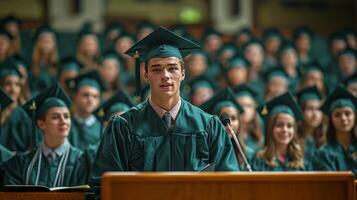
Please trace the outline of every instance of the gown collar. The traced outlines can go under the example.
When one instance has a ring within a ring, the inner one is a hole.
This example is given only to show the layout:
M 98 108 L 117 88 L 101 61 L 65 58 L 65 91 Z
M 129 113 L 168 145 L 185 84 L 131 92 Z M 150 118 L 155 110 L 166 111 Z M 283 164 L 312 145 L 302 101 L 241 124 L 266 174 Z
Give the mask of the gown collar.
M 181 97 L 178 102 L 172 109 L 168 111 L 162 108 L 156 104 L 152 101 L 151 96 L 148 101 L 149 103 L 152 107 L 154 111 L 158 114 L 160 118 L 162 118 L 165 112 L 169 112 L 173 119 L 175 121 L 181 106 Z

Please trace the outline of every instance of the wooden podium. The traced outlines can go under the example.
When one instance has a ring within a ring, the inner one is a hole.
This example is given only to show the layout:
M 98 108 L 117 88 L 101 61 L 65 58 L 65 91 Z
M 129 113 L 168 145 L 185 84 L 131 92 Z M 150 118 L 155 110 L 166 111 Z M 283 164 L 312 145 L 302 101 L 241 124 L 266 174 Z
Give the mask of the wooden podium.
M 108 172 L 103 175 L 102 184 L 102 200 L 118 199 L 123 200 L 164 200 L 168 199 L 179 200 L 212 200 L 237 199 L 242 200 L 246 199 L 251 200 L 333 200 L 353 200 L 355 197 L 355 191 L 354 178 L 352 172 L 284 172 L 280 173 L 266 172 L 261 173 L 257 172 L 251 173 L 217 172 L 197 173 L 191 172 L 187 173 L 183 172 L 169 173 L 130 173 Z

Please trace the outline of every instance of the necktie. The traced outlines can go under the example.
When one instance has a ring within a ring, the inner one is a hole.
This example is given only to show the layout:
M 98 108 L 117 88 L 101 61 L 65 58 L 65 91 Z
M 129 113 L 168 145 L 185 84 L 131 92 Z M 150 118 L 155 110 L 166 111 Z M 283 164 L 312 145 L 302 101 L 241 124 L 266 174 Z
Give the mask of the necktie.
M 50 152 L 47 157 L 50 164 L 53 160 L 55 160 L 56 156 L 55 152 Z
M 162 118 L 167 128 L 171 128 L 172 124 L 172 118 L 169 112 L 165 112 Z

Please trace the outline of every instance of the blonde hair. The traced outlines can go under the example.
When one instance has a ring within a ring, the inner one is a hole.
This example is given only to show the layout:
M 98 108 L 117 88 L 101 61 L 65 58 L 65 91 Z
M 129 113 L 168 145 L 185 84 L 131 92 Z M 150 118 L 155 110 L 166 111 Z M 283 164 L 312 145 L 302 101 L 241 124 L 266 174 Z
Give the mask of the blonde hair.
M 266 164 L 271 167 L 276 167 L 277 165 L 276 157 L 275 152 L 276 151 L 273 136 L 273 130 L 276 123 L 278 116 L 282 113 L 277 113 L 270 117 L 268 124 L 264 148 L 260 151 L 258 152 L 257 156 L 265 160 Z M 295 121 L 294 126 L 294 135 L 292 140 L 288 145 L 288 156 L 289 156 L 291 160 L 288 164 L 288 167 L 293 168 L 303 168 L 304 166 L 304 153 L 299 143 L 299 141 L 297 137 L 297 124 Z

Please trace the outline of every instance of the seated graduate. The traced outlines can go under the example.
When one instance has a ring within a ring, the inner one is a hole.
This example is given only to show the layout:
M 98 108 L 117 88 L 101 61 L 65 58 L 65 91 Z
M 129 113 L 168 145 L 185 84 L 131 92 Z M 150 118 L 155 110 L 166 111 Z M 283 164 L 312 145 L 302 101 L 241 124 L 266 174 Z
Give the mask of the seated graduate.
M 309 87 L 302 90 L 297 93 L 298 102 L 301 109 L 304 115 L 304 119 L 298 123 L 298 136 L 301 145 L 304 151 L 304 157 L 310 164 L 318 148 L 326 142 L 326 138 L 323 129 L 323 114 L 320 108 L 322 104 L 322 96 L 316 86 L 312 87 Z
M 93 113 L 100 105 L 102 91 L 104 90 L 104 86 L 100 76 L 97 71 L 93 70 L 84 74 L 82 74 L 73 79 L 67 81 L 68 86 L 73 92 L 73 102 L 74 106 L 72 120 L 72 127 L 68 138 L 70 142 L 73 146 L 78 148 L 84 150 L 92 146 L 98 146 L 102 133 L 102 127 L 100 122 Z
M 134 103 L 130 96 L 125 92 L 123 91 L 118 91 L 115 95 L 103 103 L 94 113 L 96 115 L 97 119 L 101 121 L 104 128 L 105 127 L 106 127 L 111 117 L 115 115 L 121 115 L 127 111 L 132 107 L 134 106 Z
M 345 85 L 347 90 L 354 96 L 357 98 L 357 72 L 355 73 L 351 76 L 344 80 L 344 85 Z
M 210 114 L 220 116 L 224 113 L 228 114 L 230 121 L 230 125 L 234 132 L 234 133 L 239 139 L 240 144 L 244 153 L 248 159 L 252 156 L 254 152 L 251 148 L 247 147 L 241 137 L 240 138 L 241 115 L 244 111 L 242 107 L 235 99 L 232 91 L 230 88 L 226 88 L 216 93 L 214 97 L 213 97 L 202 105 L 201 104 L 200 108 Z M 231 135 L 228 127 L 226 127 L 227 133 L 231 139 L 236 155 L 238 162 L 239 160 L 240 169 L 245 169 L 245 164 L 243 158 L 242 158 L 238 148 L 234 143 L 233 136 Z
M 151 95 L 149 99 L 139 104 L 120 116 L 112 117 L 105 131 L 101 141 L 91 175 L 91 187 L 96 190 L 100 184 L 102 174 L 107 171 L 198 171 L 202 169 L 208 164 L 215 163 L 215 171 L 233 171 L 239 169 L 232 145 L 223 125 L 217 117 L 208 114 L 184 100 L 180 97 L 180 83 L 185 79 L 185 73 L 183 57 L 192 50 L 199 48 L 199 46 L 188 40 L 179 36 L 161 26 L 148 36 L 137 43 L 126 52 L 130 55 L 139 54 L 145 55 L 145 80 L 149 83 Z
M 290 93 L 285 93 L 282 95 L 277 97 L 266 103 L 267 104 L 258 108 L 259 112 L 266 117 L 267 123 L 267 129 L 264 147 L 254 156 L 252 164 L 253 170 L 260 171 L 306 171 L 310 169 L 310 164 L 304 160 L 304 153 L 299 143 L 297 136 L 297 121 L 302 120 L 303 119 L 303 115 Z
M 356 117 L 357 99 L 342 86 L 339 86 L 327 99 L 321 108 L 322 111 L 329 117 L 329 121 L 327 131 L 327 142 L 325 145 L 318 149 L 314 159 L 313 164 L 315 170 L 332 171 L 352 171 L 357 176 L 357 136 Z
M 48 187 L 71 186 L 86 184 L 89 172 L 89 166 L 86 155 L 78 149 L 71 146 L 67 138 L 71 125 L 70 110 L 71 102 L 58 83 L 57 83 L 36 96 L 25 104 L 24 108 L 28 114 L 42 131 L 44 139 L 42 143 L 38 144 L 33 150 L 23 153 L 19 153 L 2 165 L 5 171 L 4 180 L 4 185 L 43 185 Z
M 8 149 L 14 152 L 19 151 L 23 152 L 29 150 L 42 140 L 40 132 L 35 134 L 36 135 L 31 134 L 31 120 L 23 109 L 22 104 L 26 100 L 21 96 L 25 91 L 21 84 L 21 80 L 22 76 L 20 72 L 17 67 L 17 64 L 14 58 L 9 58 L 1 64 L 0 67 L 0 88 L 11 97 L 12 101 L 11 105 L 6 108 L 2 108 L 0 112 L 1 120 L 0 124 L 2 129 L 2 134 L 0 134 L 0 144 L 4 145 Z

